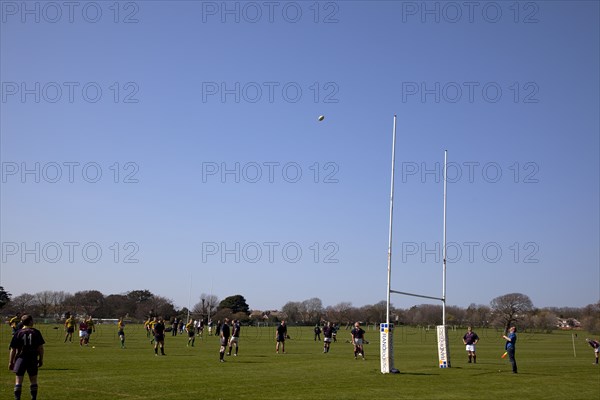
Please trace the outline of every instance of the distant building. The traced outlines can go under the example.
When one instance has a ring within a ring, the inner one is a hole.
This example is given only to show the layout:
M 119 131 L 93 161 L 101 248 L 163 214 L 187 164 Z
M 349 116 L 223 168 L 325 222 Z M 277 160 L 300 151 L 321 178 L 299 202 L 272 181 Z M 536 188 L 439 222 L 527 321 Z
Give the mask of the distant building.
M 580 329 L 581 327 L 581 323 L 577 320 L 573 318 L 557 318 L 556 326 L 560 329 Z

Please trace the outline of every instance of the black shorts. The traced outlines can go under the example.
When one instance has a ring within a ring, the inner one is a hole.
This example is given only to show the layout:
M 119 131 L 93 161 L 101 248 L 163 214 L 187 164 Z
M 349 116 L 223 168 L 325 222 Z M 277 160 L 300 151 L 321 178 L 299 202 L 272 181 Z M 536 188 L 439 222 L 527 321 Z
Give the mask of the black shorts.
M 154 337 L 156 342 L 163 342 L 165 337 L 164 338 L 164 334 L 160 335 L 155 335 Z
M 88 336 L 92 334 L 93 333 L 93 329 L 87 329 Z
M 285 335 L 278 335 L 276 341 L 279 342 L 284 342 L 285 340 Z
M 195 332 L 193 331 L 189 331 L 188 333 L 188 337 L 190 337 L 190 338 L 195 336 Z
M 67 333 L 74 333 L 74 327 L 68 327 L 67 329 Z
M 125 335 L 124 331 L 119 331 L 118 334 L 119 337 L 125 337 Z
M 24 376 L 26 372 L 30 377 L 38 375 L 38 364 L 37 359 L 33 359 L 17 358 L 14 365 L 13 372 L 15 372 L 17 376 Z
M 228 343 L 228 339 L 230 338 L 226 337 L 221 337 L 220 342 L 221 346 L 226 346 Z

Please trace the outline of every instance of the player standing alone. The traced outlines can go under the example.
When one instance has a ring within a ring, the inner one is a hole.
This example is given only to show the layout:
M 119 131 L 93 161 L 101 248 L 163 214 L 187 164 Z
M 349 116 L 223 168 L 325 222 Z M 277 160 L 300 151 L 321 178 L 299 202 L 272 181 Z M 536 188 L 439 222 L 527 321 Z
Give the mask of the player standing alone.
M 21 400 L 22 385 L 25 373 L 29 374 L 30 384 L 30 391 L 32 400 L 36 400 L 38 391 L 37 374 L 38 376 L 38 368 L 42 367 L 43 363 L 44 350 L 43 346 L 45 342 L 41 334 L 37 329 L 33 328 L 33 318 L 29 315 L 23 315 L 21 320 L 23 324 L 22 329 L 16 332 L 12 339 L 10 344 L 9 361 L 9 369 L 16 373 L 16 380 L 14 390 L 14 396 L 15 400 Z
M 516 348 L 517 335 L 516 334 L 516 326 L 511 326 L 509 330 L 508 335 L 501 336 L 506 340 L 505 349 L 508 354 L 512 367 L 512 372 L 516 374 L 517 372 L 517 365 L 515 356 Z
M 466 350 L 468 353 L 468 363 L 476 363 L 476 351 L 475 346 L 479 339 L 478 335 L 472 331 L 472 327 L 469 326 L 467 329 L 467 333 L 463 336 L 463 342 L 466 346 Z
M 277 326 L 276 333 L 276 353 L 279 353 L 279 348 L 281 343 L 282 353 L 285 353 L 285 340 L 287 336 L 287 328 L 286 324 L 284 320 L 283 319 L 278 327 Z
M 365 355 L 363 346 L 364 338 L 365 331 L 361 328 L 359 322 L 356 322 L 354 327 L 351 331 L 351 336 L 354 347 L 354 358 L 357 359 L 357 355 L 361 356 L 364 361 L 365 359 Z

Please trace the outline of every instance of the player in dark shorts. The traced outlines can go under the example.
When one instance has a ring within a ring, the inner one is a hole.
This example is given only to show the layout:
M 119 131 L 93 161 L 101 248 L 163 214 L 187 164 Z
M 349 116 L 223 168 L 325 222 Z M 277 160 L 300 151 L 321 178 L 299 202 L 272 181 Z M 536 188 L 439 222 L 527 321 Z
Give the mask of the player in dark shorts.
M 365 332 L 360 326 L 359 322 L 356 322 L 354 327 L 351 331 L 352 342 L 354 346 L 354 356 L 355 360 L 359 354 L 364 361 L 365 358 L 363 345 L 364 341 L 364 336 Z
M 30 381 L 30 391 L 32 400 L 37 400 L 38 386 L 37 380 L 38 370 L 43 364 L 44 350 L 43 346 L 45 342 L 41 333 L 37 329 L 33 328 L 33 318 L 29 315 L 23 315 L 21 319 L 23 326 L 12 338 L 10 345 L 9 362 L 9 369 L 16 373 L 16 380 L 14 390 L 14 396 L 15 400 L 21 400 L 22 385 L 25 373 L 28 374 Z
M 516 326 L 511 326 L 509 330 L 508 335 L 501 336 L 506 340 L 505 349 L 509 357 L 512 367 L 512 372 L 516 374 L 517 372 L 517 365 L 515 355 L 517 337 L 516 332 Z
M 241 328 L 239 320 L 233 320 L 233 326 L 231 339 L 229 341 L 229 345 L 228 354 L 226 355 L 231 356 L 232 346 L 235 345 L 235 351 L 234 356 L 237 356 L 238 353 L 239 343 L 240 330 Z
M 117 325 L 118 327 L 118 334 L 120 341 L 121 347 L 122 349 L 125 348 L 125 336 L 124 329 L 125 325 L 123 319 L 124 318 L 119 318 Z
M 66 335 L 65 333 L 64 343 L 66 343 L 68 339 L 70 343 L 71 341 L 72 343 L 72 337 L 74 332 L 75 326 L 75 320 L 73 316 L 69 314 L 66 315 L 67 319 L 65 321 L 65 327 Z
M 279 353 L 279 347 L 281 343 L 281 345 L 282 353 L 285 353 L 285 340 L 287 336 L 287 328 L 286 324 L 284 320 L 283 319 L 278 327 L 277 326 L 276 333 L 276 353 Z
M 154 332 L 154 341 L 155 339 L 154 349 L 155 355 L 158 356 L 158 349 L 160 347 L 161 355 L 165 355 L 164 349 L 165 329 L 165 325 L 162 317 L 159 317 L 153 328 Z
M 176 336 L 178 331 L 178 327 L 179 321 L 176 317 L 172 322 L 171 331 L 172 336 Z
M 90 338 L 93 332 L 94 334 L 95 330 L 95 324 L 91 315 L 86 319 L 86 323 L 88 327 L 87 332 L 87 343 L 89 343 Z
M 188 335 L 188 339 L 187 346 L 191 346 L 194 347 L 195 337 L 195 325 L 193 320 L 191 320 L 186 324 L 185 329 L 186 330 Z
M 220 362 L 225 362 L 224 358 L 225 350 L 228 344 L 230 333 L 230 328 L 228 323 L 229 321 L 226 317 L 223 323 L 220 327 Z
M 328 323 L 324 326 L 322 331 L 324 336 L 324 348 L 323 353 L 328 353 L 330 348 L 330 346 L 332 339 L 333 333 L 333 329 L 330 322 L 326 322 Z
M 314 328 L 314 341 L 321 341 L 321 333 L 322 331 L 318 324 L 316 324 Z

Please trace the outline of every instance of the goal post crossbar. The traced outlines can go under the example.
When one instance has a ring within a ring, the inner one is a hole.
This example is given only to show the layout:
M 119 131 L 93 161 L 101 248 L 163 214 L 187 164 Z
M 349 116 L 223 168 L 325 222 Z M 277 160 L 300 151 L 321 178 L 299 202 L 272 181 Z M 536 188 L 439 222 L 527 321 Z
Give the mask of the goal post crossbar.
M 439 300 L 443 302 L 446 300 L 442 298 L 430 296 L 417 294 L 406 292 L 399 291 L 393 290 L 390 289 L 390 293 L 394 293 L 398 294 L 411 296 L 416 297 L 431 299 L 435 300 Z

